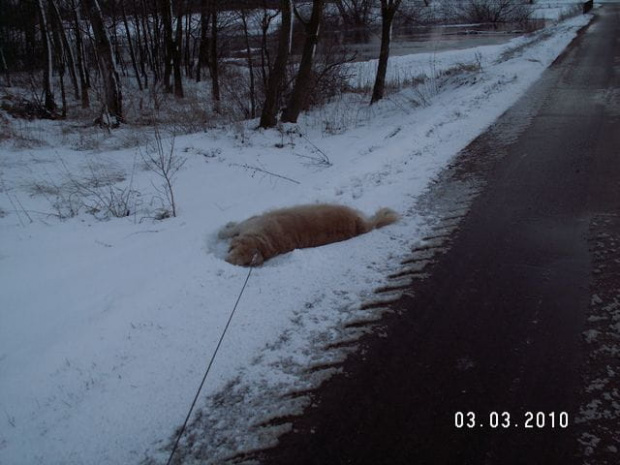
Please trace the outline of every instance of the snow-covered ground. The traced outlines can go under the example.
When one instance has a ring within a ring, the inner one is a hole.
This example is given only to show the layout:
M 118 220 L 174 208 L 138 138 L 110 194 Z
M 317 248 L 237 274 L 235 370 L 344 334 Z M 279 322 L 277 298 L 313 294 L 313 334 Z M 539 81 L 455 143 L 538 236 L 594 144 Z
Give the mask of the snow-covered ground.
M 334 370 L 307 368 L 327 366 L 347 355 L 331 345 L 360 336 L 346 324 L 380 317 L 381 310 L 361 310 L 362 303 L 375 299 L 374 293 L 434 222 L 415 208 L 416 200 L 445 165 L 521 96 L 591 18 L 580 16 L 504 45 L 449 52 L 395 57 L 390 63 L 390 78 L 403 82 L 425 73 L 429 78 L 369 108 L 366 97 L 350 96 L 304 116 L 299 125 L 286 125 L 278 130 L 256 131 L 256 121 L 185 136 L 163 139 L 162 150 L 185 162 L 173 181 L 179 217 L 158 221 L 153 218 L 167 202 L 158 176 L 144 167 L 144 157 L 158 153 L 154 146 L 112 150 L 131 130 L 124 129 L 98 141 L 98 150 L 79 150 L 92 129 L 74 128 L 70 134 L 55 123 L 12 123 L 15 136 L 0 145 L 0 464 L 131 464 L 149 460 L 166 463 L 167 455 L 160 450 L 180 426 L 250 270 L 225 263 L 226 244 L 216 239 L 220 226 L 269 209 L 302 203 L 337 202 L 371 213 L 385 205 L 403 214 L 399 223 L 344 242 L 282 255 L 253 270 L 198 402 L 198 415 L 190 429 L 196 463 L 220 463 L 229 455 L 273 443 L 286 426 L 261 428 L 259 424 L 279 416 L 301 411 L 307 399 L 286 394 L 314 387 Z M 108 215 L 102 207 L 113 195 L 126 200 L 130 216 L 100 220 Z M 361 63 L 351 70 L 353 83 L 362 85 L 372 72 L 374 63 Z M 46 143 L 30 144 L 28 134 Z M 185 447 L 179 453 L 193 463 Z
M 550 0 L 539 0 L 534 4 L 532 17 L 537 18 L 543 18 L 549 20 L 557 20 L 562 18 L 583 11 L 583 2 L 576 1 Z

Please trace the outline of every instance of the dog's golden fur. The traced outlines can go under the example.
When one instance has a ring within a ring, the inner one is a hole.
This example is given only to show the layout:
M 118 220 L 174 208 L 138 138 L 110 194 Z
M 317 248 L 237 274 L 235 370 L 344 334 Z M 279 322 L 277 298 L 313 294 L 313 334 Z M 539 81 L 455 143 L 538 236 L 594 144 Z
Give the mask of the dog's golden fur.
M 395 222 L 399 215 L 389 208 L 379 209 L 372 217 L 368 218 L 360 212 L 347 206 L 324 204 L 313 204 L 273 210 L 238 223 L 229 223 L 220 230 L 218 235 L 222 239 L 231 239 L 230 247 L 226 259 L 229 263 L 242 266 L 259 265 L 270 258 L 300 248 L 314 247 L 345 240 Z

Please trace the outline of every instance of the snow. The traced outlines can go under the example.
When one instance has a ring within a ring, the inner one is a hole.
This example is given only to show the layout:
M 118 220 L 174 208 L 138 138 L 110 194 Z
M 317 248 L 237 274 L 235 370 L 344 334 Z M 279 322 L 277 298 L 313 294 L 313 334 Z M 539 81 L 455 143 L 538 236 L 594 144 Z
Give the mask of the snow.
M 564 16 L 570 16 L 577 12 L 578 13 L 583 10 L 583 4 L 585 1 L 581 2 L 577 1 L 543 1 L 545 0 L 536 2 L 532 17 L 537 18 L 551 19 L 556 20 L 560 19 Z
M 416 88 L 407 88 L 368 108 L 367 97 L 353 95 L 305 115 L 299 125 L 285 125 L 280 130 L 258 131 L 251 122 L 174 138 L 173 154 L 187 160 L 173 182 L 179 217 L 158 221 L 151 218 L 166 200 L 157 175 L 143 168 L 142 158 L 149 148 L 114 149 L 122 132 L 101 141 L 97 150 L 79 150 L 56 123 L 36 123 L 33 130 L 14 122 L 16 135 L 42 131 L 47 143 L 16 147 L 16 138 L 2 141 L 0 152 L 0 464 L 137 464 L 146 458 L 165 463 L 167 453 L 160 451 L 183 421 L 207 365 L 249 272 L 223 261 L 227 245 L 217 239 L 217 230 L 228 221 L 243 219 L 269 209 L 301 203 L 332 202 L 350 205 L 370 214 L 384 205 L 403 214 L 399 223 L 344 242 L 282 255 L 253 270 L 205 385 L 191 429 L 196 435 L 192 453 L 197 463 L 221 463 L 227 456 L 273 443 L 287 425 L 262 428 L 256 426 L 278 416 L 298 413 L 310 400 L 292 394 L 311 388 L 338 369 L 329 367 L 345 357 L 347 350 L 331 346 L 355 339 L 363 329 L 347 328 L 348 323 L 378 319 L 385 308 L 362 310 L 362 303 L 378 299 L 373 294 L 435 221 L 413 207 L 433 179 L 454 156 L 511 106 L 555 59 L 591 17 L 580 16 L 550 27 L 552 34 L 539 33 L 496 46 L 398 57 L 390 61 L 390 80 L 426 74 L 428 80 Z M 111 188 L 131 187 L 129 218 L 96 219 L 76 198 L 75 180 L 92 184 L 94 177 L 117 180 L 97 191 L 103 196 Z M 365 83 L 375 64 L 361 63 L 351 70 L 355 83 Z M 173 140 L 165 137 L 162 144 L 167 151 Z

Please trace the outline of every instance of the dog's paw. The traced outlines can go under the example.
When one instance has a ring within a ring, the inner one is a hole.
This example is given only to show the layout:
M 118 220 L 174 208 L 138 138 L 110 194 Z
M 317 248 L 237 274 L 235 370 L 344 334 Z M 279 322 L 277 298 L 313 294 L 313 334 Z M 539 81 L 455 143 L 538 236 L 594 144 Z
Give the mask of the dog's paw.
M 218 231 L 218 238 L 221 239 L 226 239 L 231 238 L 239 234 L 238 222 L 229 222 Z
M 229 263 L 234 265 L 243 266 L 258 266 L 263 264 L 264 259 L 261 253 L 257 250 L 245 250 L 242 248 L 232 248 L 229 252 L 225 260 Z

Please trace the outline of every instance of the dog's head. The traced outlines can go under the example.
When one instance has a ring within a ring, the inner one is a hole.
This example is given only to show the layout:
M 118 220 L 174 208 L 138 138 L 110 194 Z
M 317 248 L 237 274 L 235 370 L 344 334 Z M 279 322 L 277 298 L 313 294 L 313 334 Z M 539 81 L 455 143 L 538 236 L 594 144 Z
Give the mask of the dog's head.
M 235 265 L 246 266 L 259 266 L 264 262 L 264 258 L 259 248 L 259 244 L 254 238 L 245 236 L 239 236 L 234 238 L 231 242 L 228 254 L 226 258 L 227 262 Z

